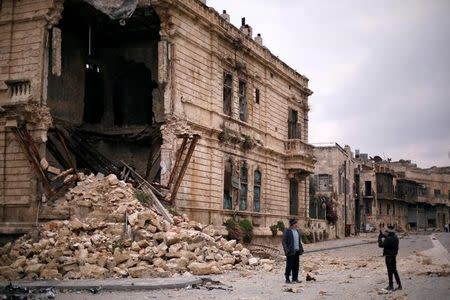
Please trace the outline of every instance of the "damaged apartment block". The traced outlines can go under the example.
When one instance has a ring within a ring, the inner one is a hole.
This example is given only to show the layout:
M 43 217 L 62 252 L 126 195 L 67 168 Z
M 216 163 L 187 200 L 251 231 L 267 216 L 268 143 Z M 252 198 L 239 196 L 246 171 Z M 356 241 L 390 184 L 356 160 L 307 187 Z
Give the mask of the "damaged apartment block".
M 0 232 L 11 233 L 25 231 L 45 216 L 42 212 L 61 190 L 69 188 L 77 178 L 77 172 L 112 173 L 141 187 L 145 186 L 163 200 L 200 222 L 221 226 L 229 217 L 249 218 L 256 229 L 256 235 L 270 235 L 269 226 L 288 217 L 296 217 L 305 222 L 308 217 L 309 175 L 313 173 L 314 165 L 312 146 L 308 144 L 308 97 L 313 93 L 308 88 L 308 79 L 287 66 L 263 46 L 260 33 L 253 39 L 252 27 L 243 20 L 240 30 L 230 24 L 225 13 L 221 15 L 202 1 L 160 0 L 143 1 L 59 0 L 3 0 L 0 12 L 1 51 L 0 62 Z

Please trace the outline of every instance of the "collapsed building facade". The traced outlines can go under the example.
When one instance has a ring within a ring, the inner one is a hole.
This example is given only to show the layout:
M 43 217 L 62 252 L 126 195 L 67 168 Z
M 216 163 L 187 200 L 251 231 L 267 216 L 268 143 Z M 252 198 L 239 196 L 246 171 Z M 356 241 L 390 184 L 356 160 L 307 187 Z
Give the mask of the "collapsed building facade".
M 179 210 L 200 222 L 221 226 L 226 219 L 235 216 L 251 219 L 257 234 L 269 234 L 269 226 L 293 216 L 305 223 L 308 217 L 309 176 L 314 170 L 313 148 L 308 143 L 308 97 L 313 93 L 308 87 L 308 80 L 274 56 L 262 43 L 260 35 L 253 39 L 252 29 L 244 20 L 240 30 L 230 24 L 226 14 L 222 15 L 198 0 L 105 1 L 95 0 L 6 0 L 1 2 L 0 19 L 1 52 L 0 93 L 0 232 L 5 233 L 25 231 L 39 220 L 39 212 L 67 181 L 67 171 L 76 179 L 76 170 L 120 174 L 121 161 L 146 179 L 169 189 L 168 200 Z M 183 173 L 182 180 L 174 177 L 175 173 Z

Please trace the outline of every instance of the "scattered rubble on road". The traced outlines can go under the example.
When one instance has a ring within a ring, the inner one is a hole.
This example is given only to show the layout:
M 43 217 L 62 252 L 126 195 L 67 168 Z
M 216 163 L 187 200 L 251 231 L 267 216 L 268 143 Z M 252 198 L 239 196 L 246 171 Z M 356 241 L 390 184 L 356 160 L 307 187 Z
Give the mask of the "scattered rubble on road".
M 254 257 L 248 249 L 234 240 L 228 241 L 209 227 L 188 219 L 186 215 L 173 217 L 173 225 L 152 209 L 145 206 L 139 202 L 131 185 L 120 180 L 115 175 L 99 176 L 79 174 L 81 181 L 65 195 L 65 204 L 70 212 L 70 220 L 52 221 L 42 225 L 33 232 L 0 248 L 0 278 L 5 280 L 64 279 L 165 277 L 181 274 L 186 276 L 197 275 L 218 274 L 228 270 L 239 269 L 263 269 L 268 272 L 273 269 L 274 260 Z

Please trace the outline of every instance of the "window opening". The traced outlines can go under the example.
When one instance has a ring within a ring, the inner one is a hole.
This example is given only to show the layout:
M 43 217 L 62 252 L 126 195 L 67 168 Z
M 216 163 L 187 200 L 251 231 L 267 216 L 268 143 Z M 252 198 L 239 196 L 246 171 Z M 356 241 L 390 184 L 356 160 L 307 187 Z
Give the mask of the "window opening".
M 246 210 L 247 208 L 247 204 L 248 184 L 248 170 L 246 166 L 242 166 L 241 168 L 240 177 L 240 198 L 239 209 L 242 210 Z
M 225 162 L 224 173 L 224 189 L 223 204 L 223 208 L 226 209 L 232 209 L 232 164 L 230 160 L 229 160 Z
M 288 117 L 288 139 L 297 139 L 301 138 L 300 134 L 300 130 L 298 122 L 298 111 L 289 108 Z
M 247 108 L 246 89 L 246 82 L 241 80 L 239 80 L 239 116 L 240 120 L 245 121 L 247 120 Z
M 290 205 L 289 209 L 290 215 L 297 215 L 298 213 L 298 182 L 295 178 L 291 178 L 290 181 Z
M 260 208 L 261 188 L 261 173 L 259 170 L 255 170 L 254 173 L 254 190 L 253 194 L 254 202 L 253 200 L 254 207 L 254 211 L 256 212 L 260 212 Z
M 227 73 L 224 73 L 223 92 L 223 113 L 230 116 L 232 115 L 232 108 L 231 110 L 232 104 L 232 83 L 233 79 L 231 74 Z

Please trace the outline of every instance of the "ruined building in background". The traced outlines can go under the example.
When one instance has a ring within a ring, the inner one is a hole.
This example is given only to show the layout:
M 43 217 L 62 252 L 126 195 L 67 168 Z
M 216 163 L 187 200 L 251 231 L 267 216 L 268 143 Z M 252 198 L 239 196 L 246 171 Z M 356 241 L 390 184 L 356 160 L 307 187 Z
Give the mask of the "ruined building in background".
M 263 46 L 260 34 L 253 40 L 252 28 L 243 20 L 241 30 L 230 24 L 226 14 L 221 14 L 197 0 L 106 1 L 94 0 L 25 0 L 19 1 L 3 0 L 0 11 L 1 52 L 0 93 L 0 227 L 2 232 L 26 230 L 40 217 L 39 212 L 50 202 L 45 200 L 65 184 L 61 169 L 76 176 L 75 169 L 119 174 L 122 160 L 149 181 L 156 181 L 162 186 L 175 185 L 178 192 L 167 198 L 181 211 L 200 222 L 222 225 L 225 220 L 235 215 L 252 220 L 256 233 L 270 233 L 268 226 L 292 216 L 307 220 L 309 177 L 314 167 L 312 147 L 308 143 L 308 98 L 312 93 L 308 86 L 308 80 L 281 61 Z M 174 180 L 171 175 L 174 168 L 186 173 L 182 180 Z M 192 157 L 187 165 L 180 163 L 182 156 Z M 188 154 L 179 151 L 189 148 Z
M 405 208 L 398 214 L 397 210 L 391 208 L 389 217 L 395 220 L 401 225 L 405 224 L 407 228 L 416 229 L 427 229 L 434 228 L 443 229 L 445 225 L 450 223 L 450 167 L 434 167 L 425 169 L 419 168 L 409 160 L 402 160 L 394 162 L 379 162 L 380 167 L 388 168 L 394 172 L 395 176 L 395 198 L 404 204 Z M 385 211 L 388 213 L 389 209 Z
M 317 231 L 317 227 L 326 228 L 328 237 L 336 236 L 341 237 L 349 234 L 386 228 L 388 224 L 392 224 L 400 230 L 419 230 L 436 229 L 443 230 L 445 225 L 449 223 L 450 199 L 450 171 L 449 167 L 422 169 L 409 161 L 401 160 L 397 162 L 385 161 L 378 156 L 372 158 L 356 150 L 354 156 L 347 145 L 343 148 L 336 143 L 328 145 L 317 145 L 314 149 L 314 154 L 317 160 L 314 176 L 311 174 L 309 215 L 311 219 L 309 223 Z

